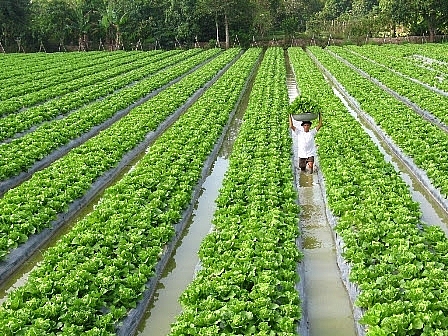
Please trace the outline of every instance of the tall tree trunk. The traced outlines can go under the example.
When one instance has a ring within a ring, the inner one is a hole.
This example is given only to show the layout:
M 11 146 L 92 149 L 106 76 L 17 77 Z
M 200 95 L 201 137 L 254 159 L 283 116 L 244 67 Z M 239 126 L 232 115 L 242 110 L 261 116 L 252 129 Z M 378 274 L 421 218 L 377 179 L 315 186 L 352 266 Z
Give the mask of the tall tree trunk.
M 224 16 L 225 24 L 225 48 L 229 50 L 230 44 L 229 27 L 227 14 L 226 12 Z
M 216 34 L 216 46 L 220 46 L 219 33 L 219 27 L 218 22 L 217 13 L 215 13 L 215 18 Z
M 433 27 L 429 27 L 429 41 L 430 43 L 434 43 L 435 41 L 435 28 Z
M 432 43 L 435 41 L 436 23 L 437 22 L 434 11 L 433 13 L 432 11 L 428 16 L 427 19 L 429 35 L 429 42 Z

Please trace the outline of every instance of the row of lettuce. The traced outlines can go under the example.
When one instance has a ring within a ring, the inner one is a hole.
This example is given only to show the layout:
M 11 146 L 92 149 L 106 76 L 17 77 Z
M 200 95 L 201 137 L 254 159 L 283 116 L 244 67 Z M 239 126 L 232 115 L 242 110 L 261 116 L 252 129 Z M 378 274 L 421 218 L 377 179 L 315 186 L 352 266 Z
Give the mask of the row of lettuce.
M 335 218 L 335 232 L 343 242 L 343 257 L 350 267 L 349 280 L 357 290 L 356 307 L 361 310 L 360 330 L 370 336 L 401 335 L 446 335 L 448 327 L 448 272 L 448 239 L 439 227 L 426 225 L 420 221 L 421 212 L 418 204 L 413 201 L 408 187 L 390 163 L 386 162 L 382 154 L 358 122 L 348 113 L 346 108 L 336 96 L 318 68 L 305 52 L 298 48 L 290 48 L 289 53 L 302 94 L 310 95 L 319 101 L 324 109 L 325 124 L 317 138 L 319 149 L 319 160 L 325 183 L 327 202 Z M 350 72 L 344 69 L 335 73 L 339 79 Z M 393 124 L 399 128 L 399 121 Z M 325 62 L 326 67 L 331 62 Z
M 192 193 L 201 177 L 204 164 L 218 140 L 255 64 L 261 53 L 261 49 L 255 48 L 244 53 L 186 112 L 151 145 L 147 153 L 132 170 L 113 186 L 108 188 L 95 209 L 79 222 L 51 248 L 45 253 L 43 261 L 30 275 L 25 285 L 11 293 L 0 309 L 0 334 L 8 335 L 114 335 L 120 322 L 135 305 L 144 292 L 167 243 L 176 235 L 174 228 L 191 202 Z M 179 86 L 177 92 L 170 91 L 170 100 L 166 100 L 165 105 L 177 95 L 191 95 L 192 86 L 202 85 L 210 77 L 206 72 L 199 70 L 193 73 L 194 81 L 185 79 L 183 88 Z M 140 114 L 134 114 L 134 124 L 147 113 L 146 122 L 155 117 L 152 110 L 162 113 L 162 101 L 141 108 Z M 206 67 L 211 68 L 221 67 L 236 56 L 239 50 L 233 49 L 225 52 Z M 120 124 L 119 128 L 133 134 L 134 130 L 126 130 L 130 125 Z M 123 133 L 122 140 L 127 140 Z
M 409 65 L 407 65 L 409 76 L 404 76 L 399 72 L 402 68 L 396 65 L 394 70 L 385 67 L 379 66 L 377 62 L 372 62 L 371 60 L 356 54 L 346 48 L 336 47 L 332 47 L 328 49 L 333 51 L 358 69 L 361 69 L 371 77 L 378 80 L 384 85 L 396 92 L 400 95 L 407 98 L 422 109 L 430 113 L 446 124 L 448 124 L 448 97 L 441 95 L 436 91 L 431 90 L 421 84 L 423 82 L 413 81 L 409 78 L 415 79 L 418 75 L 418 71 L 409 71 Z M 430 73 L 432 71 L 419 68 L 419 73 L 426 72 Z M 432 73 L 433 77 L 436 74 Z M 431 79 L 425 79 L 428 81 Z
M 125 83 L 121 82 L 119 84 L 123 89 L 108 96 L 84 106 L 62 118 L 56 118 L 39 126 L 33 131 L 11 141 L 0 145 L 0 180 L 5 180 L 26 171 L 40 160 L 61 147 L 77 139 L 84 134 L 91 131 L 120 112 L 126 112 L 129 107 L 137 101 L 151 94 L 151 93 L 181 76 L 211 57 L 216 56 L 219 51 L 215 49 L 198 53 L 194 51 L 175 55 L 161 60 L 131 73 Z M 125 85 L 142 76 L 142 70 L 153 74 L 129 86 Z M 113 92 L 116 88 L 106 85 L 108 90 Z M 57 109 L 55 114 L 59 113 Z
M 350 67 L 336 58 L 326 51 L 312 46 L 310 50 L 318 59 L 359 103 L 361 108 L 369 115 L 406 155 L 412 159 L 416 166 L 425 171 L 432 184 L 437 188 L 445 199 L 448 195 L 448 156 L 442 154 L 448 147 L 448 136 L 445 131 L 429 122 L 405 104 L 381 89 L 370 80 L 362 76 Z
M 346 46 L 345 48 L 353 52 L 364 56 L 390 69 L 395 69 L 404 75 L 418 80 L 434 87 L 448 92 L 448 58 L 446 55 L 446 45 L 442 44 L 430 44 L 418 45 L 414 44 L 404 45 L 392 45 L 374 46 L 376 45 L 354 46 Z
M 117 74 L 126 70 L 123 66 L 129 61 L 129 69 L 132 69 L 134 65 L 132 63 L 140 59 L 151 58 L 153 53 L 144 53 L 140 55 L 136 52 L 132 53 L 103 54 L 102 58 L 100 54 L 83 54 L 86 56 L 74 58 L 68 56 L 66 61 L 61 60 L 50 65 L 43 61 L 37 61 L 30 59 L 24 64 L 17 63 L 16 67 L 23 70 L 12 77 L 8 78 L 2 80 L 0 96 L 0 116 L 4 116 L 60 96 L 93 84 L 98 81 L 95 77 L 106 79 L 115 73 Z M 2 63 L 2 70 L 8 73 L 8 68 Z M 34 67 L 32 66 L 35 61 L 40 66 Z M 104 71 L 110 71 L 102 73 Z
M 230 163 L 216 202 L 217 206 L 212 223 L 213 229 L 202 242 L 199 252 L 201 267 L 195 278 L 181 296 L 182 312 L 173 324 L 170 335 L 297 335 L 297 324 L 301 317 L 301 306 L 296 287 L 298 281 L 297 264 L 302 257 L 295 243 L 299 233 L 297 218 L 298 213 L 297 196 L 294 186 L 291 165 L 291 140 L 288 130 L 286 108 L 288 101 L 286 82 L 285 57 L 282 48 L 268 48 L 256 76 L 242 124 L 229 159 Z
M 28 80 L 37 80 L 55 75 L 59 72 L 75 71 L 79 63 L 79 68 L 90 66 L 83 61 L 89 59 L 94 63 L 101 59 L 112 57 L 111 59 L 116 57 L 127 56 L 125 55 L 115 55 L 112 53 L 107 54 L 98 52 L 90 53 L 49 53 L 5 54 L 0 54 L 0 58 L 3 70 L 0 74 L 0 88 L 9 86 L 11 84 L 15 85 L 24 83 L 20 78 Z
M 91 68 L 83 69 L 87 74 L 81 78 L 74 78 L 70 81 L 64 82 L 58 85 L 64 88 L 64 93 L 59 92 L 57 84 L 49 88 L 55 97 L 44 97 L 44 101 L 37 104 L 8 115 L 0 119 L 0 140 L 5 140 L 11 138 L 17 133 L 25 131 L 33 126 L 37 125 L 61 115 L 64 115 L 106 96 L 113 94 L 115 91 L 153 74 L 166 66 L 170 65 L 169 61 L 175 53 L 169 52 L 164 53 L 146 54 L 142 57 L 135 55 L 132 57 L 118 59 L 114 62 L 105 62 L 99 65 L 92 65 Z M 42 96 L 42 91 L 34 90 L 30 95 Z M 60 75 L 61 77 L 68 78 L 72 75 L 69 71 Z M 18 105 L 23 104 L 16 98 Z M 165 59 L 166 65 L 160 61 Z
M 26 241 L 30 235 L 38 233 L 45 228 L 52 226 L 52 221 L 57 219 L 58 214 L 66 212 L 71 203 L 86 194 L 96 180 L 119 164 L 125 154 L 141 143 L 149 133 L 153 131 L 169 116 L 178 108 L 185 104 L 195 92 L 199 90 L 239 53 L 239 49 L 233 49 L 221 54 L 198 70 L 193 72 L 177 83 L 169 87 L 151 99 L 135 108 L 113 125 L 69 152 L 46 168 L 35 173 L 32 177 L 15 188 L 8 190 L 0 200 L 0 259 L 4 259 L 10 251 Z M 179 67 L 184 67 L 184 71 L 191 67 L 191 63 L 187 64 L 180 62 Z M 62 133 L 66 130 L 61 126 L 59 131 Z M 196 57 L 195 64 L 202 61 Z M 46 141 L 50 147 L 50 138 Z M 68 126 L 66 132 L 71 132 Z

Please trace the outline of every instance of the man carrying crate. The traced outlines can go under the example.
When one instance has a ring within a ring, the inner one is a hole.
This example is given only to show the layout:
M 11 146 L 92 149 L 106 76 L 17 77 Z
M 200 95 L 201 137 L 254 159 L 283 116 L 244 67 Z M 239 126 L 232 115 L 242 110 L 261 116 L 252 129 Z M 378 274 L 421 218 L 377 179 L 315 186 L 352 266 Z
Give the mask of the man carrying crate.
M 302 128 L 294 126 L 292 115 L 289 115 L 289 126 L 293 132 L 296 137 L 298 162 L 299 167 L 301 171 L 305 171 L 308 166 L 310 173 L 313 173 L 314 157 L 316 154 L 315 136 L 319 130 L 322 126 L 322 119 L 320 111 L 318 114 L 318 124 L 315 128 L 311 129 L 312 122 L 309 120 L 303 120 L 301 124 Z

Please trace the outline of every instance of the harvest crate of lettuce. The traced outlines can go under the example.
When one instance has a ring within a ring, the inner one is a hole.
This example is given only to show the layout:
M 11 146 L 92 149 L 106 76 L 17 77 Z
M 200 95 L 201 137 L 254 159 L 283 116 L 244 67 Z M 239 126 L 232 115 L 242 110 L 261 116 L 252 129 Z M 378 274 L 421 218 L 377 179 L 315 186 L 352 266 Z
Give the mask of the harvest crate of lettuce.
M 321 112 L 321 107 L 314 101 L 310 98 L 306 96 L 299 95 L 288 107 L 289 114 L 291 114 L 294 120 L 299 121 L 309 121 L 313 120 L 317 118 Z

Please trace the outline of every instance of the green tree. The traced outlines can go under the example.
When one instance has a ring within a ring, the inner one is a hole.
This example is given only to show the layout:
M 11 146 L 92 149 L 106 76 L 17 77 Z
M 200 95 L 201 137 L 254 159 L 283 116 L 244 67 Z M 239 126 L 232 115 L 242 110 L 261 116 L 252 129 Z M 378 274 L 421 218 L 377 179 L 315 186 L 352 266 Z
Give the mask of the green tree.
M 230 48 L 230 31 L 236 32 L 237 31 L 249 31 L 253 22 L 253 13 L 256 6 L 248 0 L 199 0 L 197 6 L 197 10 L 198 16 L 207 15 L 213 19 L 215 24 L 216 41 L 220 41 L 220 23 L 221 21 L 224 28 L 225 42 L 225 48 Z
M 31 9 L 31 29 L 33 37 L 40 41 L 44 42 L 51 45 L 58 45 L 63 44 L 69 33 L 68 22 L 68 17 L 70 17 L 70 9 L 65 0 L 36 0 L 32 2 Z
M 122 49 L 123 45 L 121 29 L 126 22 L 128 18 L 128 13 L 124 4 L 121 0 L 103 0 L 103 5 L 97 10 L 100 14 L 100 26 L 105 36 L 106 43 L 110 46 L 111 50 L 115 50 Z
M 378 0 L 353 0 L 352 3 L 352 9 L 353 15 L 354 15 L 358 17 L 367 16 L 372 12 L 373 12 L 375 8 L 378 8 Z
M 176 25 L 172 23 L 169 11 L 170 4 L 177 0 L 121 0 L 122 13 L 126 13 L 126 19 L 121 26 L 120 30 L 123 37 L 123 42 L 135 44 L 140 41 L 143 43 L 152 43 L 156 46 L 162 46 L 167 47 L 170 40 L 174 40 Z
M 392 36 L 395 37 L 396 35 L 396 29 L 398 25 L 403 24 L 407 24 L 411 21 L 408 19 L 415 20 L 415 6 L 408 0 L 379 0 L 379 7 L 385 23 L 392 31 Z
M 272 29 L 274 21 L 274 16 L 270 9 L 271 2 L 267 0 L 254 0 L 254 16 L 252 24 L 253 30 L 264 39 L 266 33 Z
M 447 26 L 448 22 L 448 1 L 444 0 L 416 0 L 416 11 L 419 15 L 419 20 L 416 24 L 420 23 L 426 25 L 427 31 L 429 34 L 429 41 L 434 42 L 437 31 Z
M 166 5 L 165 16 L 165 23 L 171 32 L 169 37 L 173 42 L 174 46 L 178 47 L 188 41 L 193 41 L 195 36 L 199 34 L 199 27 L 195 11 L 196 11 L 196 0 L 172 0 Z
M 215 24 L 216 42 L 218 43 L 220 42 L 219 25 L 219 19 L 222 15 L 224 18 L 225 31 L 228 35 L 228 20 L 227 13 L 229 9 L 230 2 L 232 2 L 235 0 L 223 0 L 225 1 L 217 0 L 199 0 L 197 6 L 197 12 L 201 15 L 207 15 L 213 18 Z M 230 45 L 229 38 L 226 34 L 225 39 L 226 49 Z
M 284 0 L 267 0 L 270 2 L 269 9 L 270 7 L 270 12 L 272 17 L 273 29 L 277 29 L 280 28 L 285 17 L 286 8 L 286 4 Z
M 5 48 L 11 44 L 12 44 L 15 39 L 24 37 L 26 35 L 26 31 L 29 26 L 29 10 L 30 2 L 27 0 L 0 0 L 0 18 L 1 40 L 3 43 Z
M 327 20 L 334 20 L 338 18 L 344 13 L 348 12 L 352 7 L 352 1 L 350 0 L 327 0 L 324 5 L 318 16 L 319 16 L 320 19 Z
M 89 50 L 89 37 L 95 25 L 93 20 L 94 14 L 94 8 L 91 3 L 86 0 L 65 0 L 70 10 L 67 19 L 67 23 L 69 31 L 70 37 L 74 40 L 78 40 L 78 48 L 85 50 Z
M 229 15 L 229 31 L 232 38 L 234 44 L 242 44 L 245 46 L 249 46 L 251 39 L 253 35 L 253 24 L 255 17 L 255 4 L 249 0 L 243 0 L 237 2 L 237 6 L 232 9 L 231 15 Z
M 287 23 L 290 22 L 297 24 L 296 30 L 301 31 L 305 31 L 306 27 L 306 23 L 314 17 L 318 12 L 322 10 L 323 6 L 319 0 L 290 0 L 285 2 L 285 17 L 283 21 Z M 285 27 L 285 24 L 282 25 Z

